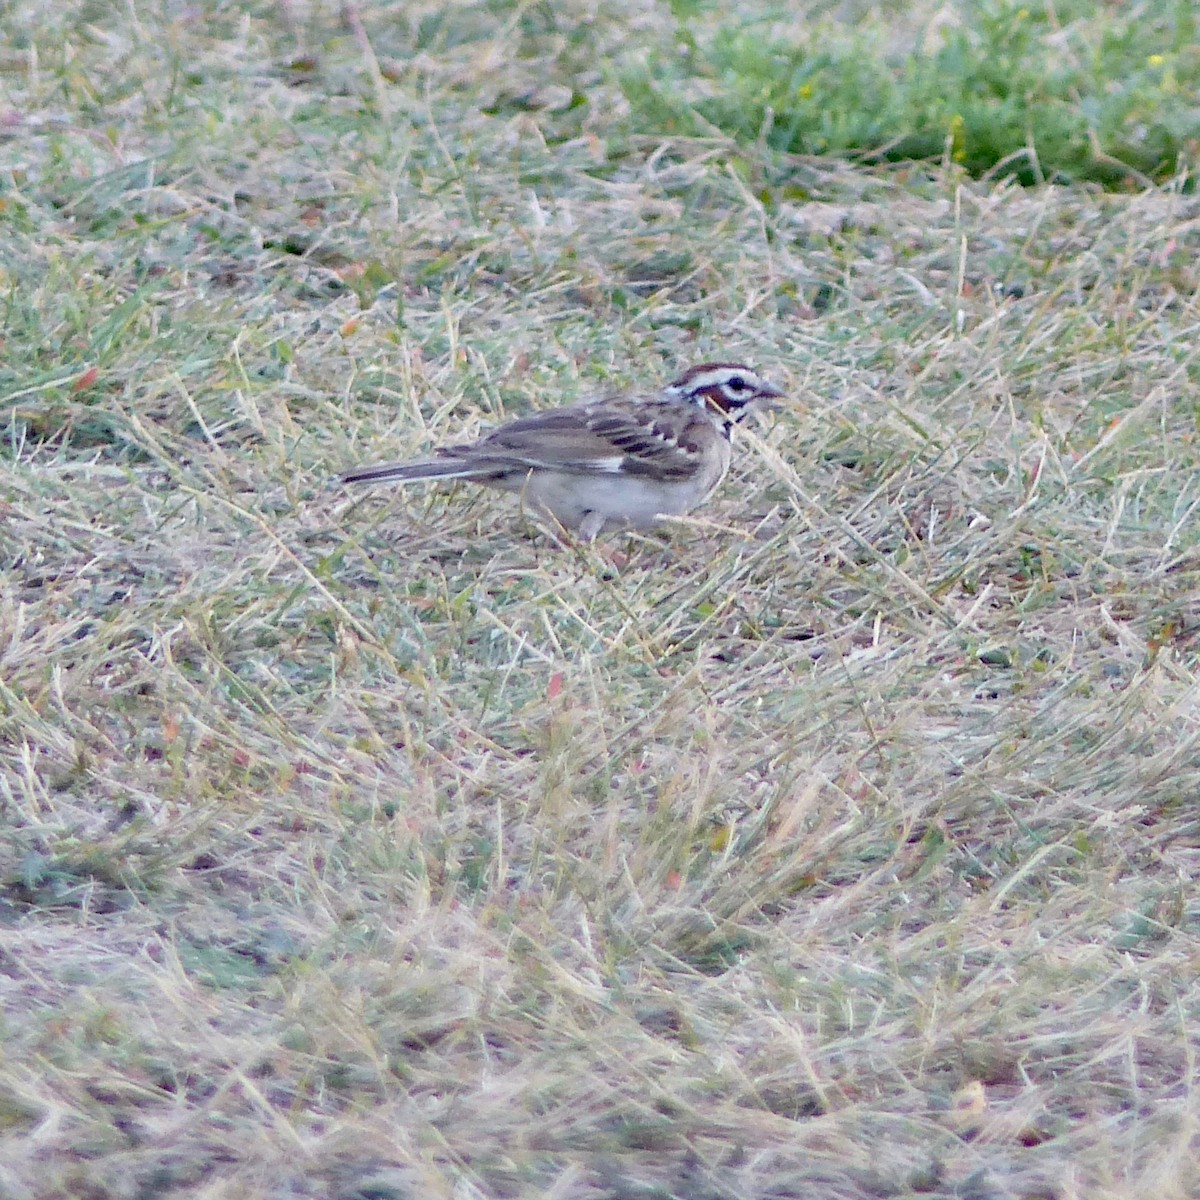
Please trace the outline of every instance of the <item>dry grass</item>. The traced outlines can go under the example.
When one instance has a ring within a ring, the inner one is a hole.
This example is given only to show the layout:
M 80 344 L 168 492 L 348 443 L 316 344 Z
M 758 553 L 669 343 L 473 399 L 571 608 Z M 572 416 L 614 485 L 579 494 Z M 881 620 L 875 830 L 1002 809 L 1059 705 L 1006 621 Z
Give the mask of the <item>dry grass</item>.
M 661 144 L 630 137 L 602 64 L 670 28 L 655 10 L 369 4 L 342 20 L 333 5 L 10 5 L 0 101 L 3 458 L 0 462 L 0 821 L 0 1197 L 556 1197 L 560 1198 L 1181 1197 L 1196 1194 L 1200 730 L 1196 398 L 1200 211 L 1191 197 L 959 187 L 955 177 L 761 161 L 722 142 Z M 716 353 L 748 356 L 798 400 L 747 450 L 710 511 L 664 536 L 616 543 L 629 560 L 563 552 L 523 522 L 510 498 L 431 490 L 350 498 L 330 481 L 353 460 L 404 455 L 506 413 L 657 379 Z

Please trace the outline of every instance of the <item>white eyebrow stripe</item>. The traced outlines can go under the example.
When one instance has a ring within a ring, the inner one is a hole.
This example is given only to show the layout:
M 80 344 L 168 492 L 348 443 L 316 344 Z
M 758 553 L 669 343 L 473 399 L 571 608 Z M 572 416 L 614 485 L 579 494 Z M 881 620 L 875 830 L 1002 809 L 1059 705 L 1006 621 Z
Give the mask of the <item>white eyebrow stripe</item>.
M 730 368 L 720 368 L 695 376 L 688 384 L 689 390 L 700 390 L 725 384 L 737 377 L 741 377 L 746 384 L 752 387 L 756 385 L 757 381 L 751 372 L 747 370 Z

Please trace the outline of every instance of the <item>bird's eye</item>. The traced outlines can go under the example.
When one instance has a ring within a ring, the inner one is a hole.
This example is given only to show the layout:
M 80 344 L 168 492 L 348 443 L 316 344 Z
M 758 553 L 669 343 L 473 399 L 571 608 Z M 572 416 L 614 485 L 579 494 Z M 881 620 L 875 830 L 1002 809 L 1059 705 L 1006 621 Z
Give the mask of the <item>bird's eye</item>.
M 735 375 L 727 381 L 727 386 L 735 392 L 740 392 L 746 389 L 748 385 L 743 377 L 739 375 Z

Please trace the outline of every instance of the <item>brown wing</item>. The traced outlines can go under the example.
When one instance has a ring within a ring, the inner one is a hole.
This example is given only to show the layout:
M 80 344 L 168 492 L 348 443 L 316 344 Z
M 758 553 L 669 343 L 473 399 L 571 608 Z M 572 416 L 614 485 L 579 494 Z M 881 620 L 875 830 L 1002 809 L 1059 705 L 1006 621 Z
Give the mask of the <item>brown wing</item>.
M 557 409 L 517 419 L 470 445 L 445 448 L 439 453 L 449 458 L 467 460 L 481 468 L 494 467 L 497 471 L 542 468 L 581 474 L 623 473 L 673 479 L 690 476 L 706 430 L 713 434 L 710 421 L 674 402 L 648 401 L 633 411 L 601 402 Z

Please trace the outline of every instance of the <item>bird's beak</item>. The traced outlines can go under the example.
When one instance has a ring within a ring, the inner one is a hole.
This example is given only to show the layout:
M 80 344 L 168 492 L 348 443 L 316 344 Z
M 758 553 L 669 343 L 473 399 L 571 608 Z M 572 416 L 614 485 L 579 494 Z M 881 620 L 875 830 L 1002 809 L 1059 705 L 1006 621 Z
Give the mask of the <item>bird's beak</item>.
M 773 411 L 779 407 L 777 402 L 786 396 L 785 391 L 771 384 L 764 381 L 760 391 L 760 395 L 763 401 L 762 408 L 767 411 Z

